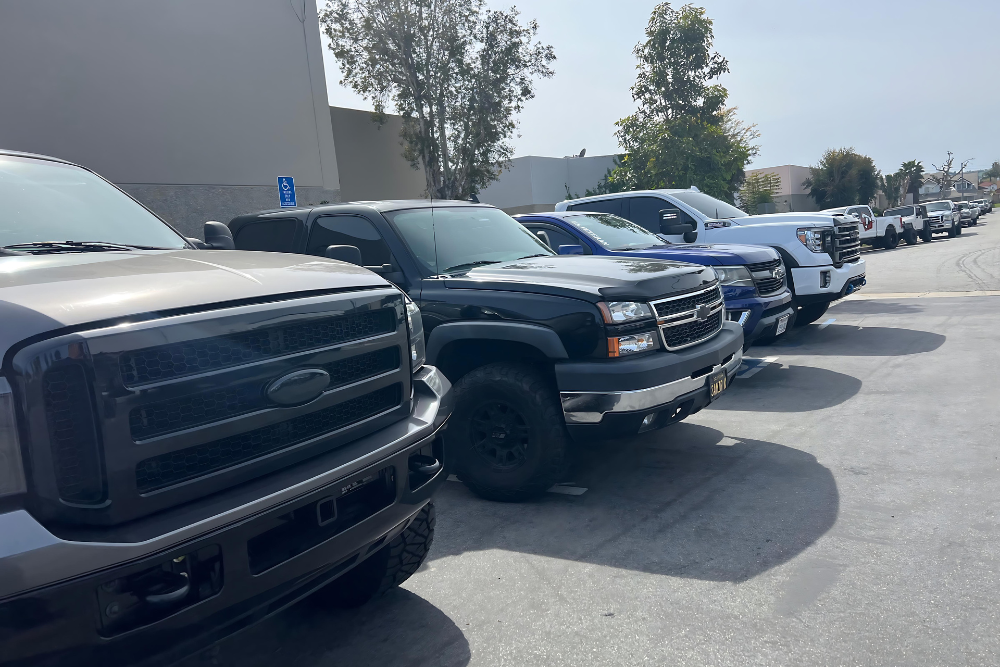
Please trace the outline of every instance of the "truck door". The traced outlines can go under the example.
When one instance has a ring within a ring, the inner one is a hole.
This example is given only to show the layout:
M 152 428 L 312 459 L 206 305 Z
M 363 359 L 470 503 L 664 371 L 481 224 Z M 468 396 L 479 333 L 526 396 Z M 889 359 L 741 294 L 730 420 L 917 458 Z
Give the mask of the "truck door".
M 665 199 L 652 196 L 639 196 L 629 198 L 628 213 L 625 217 L 648 230 L 661 235 L 668 239 L 672 243 L 681 244 L 694 242 L 702 235 L 704 230 L 700 228 L 699 222 L 679 206 Z

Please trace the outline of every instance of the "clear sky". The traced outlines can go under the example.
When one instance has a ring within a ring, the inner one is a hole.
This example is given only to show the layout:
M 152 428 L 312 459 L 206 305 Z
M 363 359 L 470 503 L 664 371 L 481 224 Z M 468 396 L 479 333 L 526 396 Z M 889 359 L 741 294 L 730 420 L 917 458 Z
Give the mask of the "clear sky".
M 960 159 L 975 158 L 969 168 L 985 168 L 1000 156 L 1000 1 L 848 0 L 708 0 L 700 3 L 715 22 L 715 48 L 729 60 L 731 73 L 721 78 L 743 121 L 759 125 L 761 152 L 750 168 L 789 164 L 814 165 L 825 148 L 849 146 L 873 157 L 879 168 L 888 173 L 910 158 L 940 165 L 949 149 Z M 523 16 L 539 20 L 541 40 L 553 45 L 557 56 L 554 78 L 537 83 L 537 94 L 520 116 L 520 136 L 515 139 L 516 155 L 564 156 L 586 148 L 590 156 L 617 152 L 614 122 L 635 109 L 629 92 L 636 72 L 632 47 L 641 40 L 654 2 L 629 0 L 523 0 L 516 4 Z M 371 108 L 365 101 L 340 85 L 334 57 L 325 53 L 330 104 L 358 108 Z M 492 6 L 505 7 L 511 3 L 489 1 Z

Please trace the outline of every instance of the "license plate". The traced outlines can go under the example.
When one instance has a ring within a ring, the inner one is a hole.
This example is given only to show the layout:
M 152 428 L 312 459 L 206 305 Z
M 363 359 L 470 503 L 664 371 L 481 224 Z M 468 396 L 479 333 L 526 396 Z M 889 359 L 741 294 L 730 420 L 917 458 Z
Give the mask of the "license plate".
M 791 315 L 786 315 L 781 317 L 778 321 L 775 335 L 780 335 L 784 333 L 787 329 L 788 322 Z
M 710 399 L 714 400 L 716 398 L 727 389 L 728 383 L 728 378 L 725 370 L 720 370 L 710 375 L 708 381 L 710 393 Z

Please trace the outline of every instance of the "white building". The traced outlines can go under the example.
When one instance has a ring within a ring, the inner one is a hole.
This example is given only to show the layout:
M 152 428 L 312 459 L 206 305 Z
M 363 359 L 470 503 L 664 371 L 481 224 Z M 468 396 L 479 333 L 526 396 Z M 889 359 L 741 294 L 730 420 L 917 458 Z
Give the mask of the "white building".
M 802 183 L 811 176 L 810 168 L 796 165 L 783 165 L 775 167 L 752 169 L 745 171 L 748 177 L 753 174 L 770 173 L 779 176 L 781 183 L 779 190 L 774 197 L 777 212 L 797 212 L 818 211 L 819 208 L 816 203 L 809 195 L 809 190 Z

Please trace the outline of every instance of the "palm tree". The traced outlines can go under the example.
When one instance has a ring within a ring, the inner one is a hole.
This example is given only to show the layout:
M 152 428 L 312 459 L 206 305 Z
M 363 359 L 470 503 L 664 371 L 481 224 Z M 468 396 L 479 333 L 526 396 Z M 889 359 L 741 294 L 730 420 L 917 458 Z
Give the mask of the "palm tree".
M 913 203 L 919 203 L 919 190 L 924 184 L 923 176 L 924 174 L 924 168 L 921 162 L 914 160 L 903 162 L 897 174 L 902 178 L 904 186 L 903 192 L 913 194 Z

